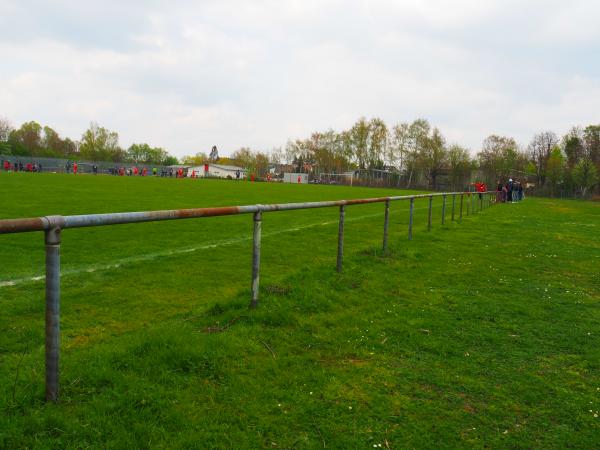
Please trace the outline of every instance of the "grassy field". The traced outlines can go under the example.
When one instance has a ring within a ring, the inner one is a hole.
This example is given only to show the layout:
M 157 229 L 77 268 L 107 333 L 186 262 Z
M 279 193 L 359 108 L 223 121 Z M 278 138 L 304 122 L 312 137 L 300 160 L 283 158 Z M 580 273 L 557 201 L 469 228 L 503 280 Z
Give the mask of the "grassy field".
M 520 204 L 499 205 L 452 223 L 449 208 L 445 227 L 440 226 L 441 200 L 435 200 L 433 231 L 426 232 L 427 201 L 417 201 L 413 241 L 407 242 L 408 203 L 392 204 L 389 254 L 381 254 L 383 204 L 347 207 L 344 272 L 336 274 L 337 209 L 269 213 L 264 215 L 260 307 L 249 311 L 252 220 L 251 215 L 71 230 L 62 233 L 61 403 L 44 403 L 44 284 L 35 278 L 43 275 L 43 234 L 0 235 L 0 448 L 495 448 L 598 448 L 600 431 L 600 204 L 530 198 Z M 197 180 L 17 174 L 0 174 L 0 218 L 351 198 L 398 194 L 398 190 Z

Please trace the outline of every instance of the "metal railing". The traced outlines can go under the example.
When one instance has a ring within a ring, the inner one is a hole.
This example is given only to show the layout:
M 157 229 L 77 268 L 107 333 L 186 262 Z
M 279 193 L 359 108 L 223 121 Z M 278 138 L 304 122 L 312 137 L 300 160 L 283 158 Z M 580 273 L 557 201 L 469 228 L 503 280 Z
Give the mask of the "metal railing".
M 60 309 L 60 254 L 61 234 L 64 229 L 168 220 L 185 219 L 245 214 L 253 214 L 253 249 L 251 295 L 250 308 L 257 308 L 259 292 L 261 237 L 261 226 L 263 213 L 317 208 L 339 207 L 339 222 L 336 271 L 341 272 L 342 268 L 344 245 L 344 225 L 346 206 L 375 203 L 385 203 L 383 235 L 383 251 L 387 251 L 388 241 L 390 202 L 408 200 L 410 204 L 408 230 L 408 239 L 411 240 L 413 235 L 413 225 L 414 203 L 416 199 L 429 199 L 427 231 L 432 228 L 432 206 L 434 197 L 442 197 L 442 213 L 441 224 L 445 224 L 447 196 L 452 196 L 451 217 L 455 220 L 456 198 L 460 195 L 459 219 L 463 218 L 463 203 L 466 195 L 466 215 L 472 214 L 493 204 L 494 190 L 481 193 L 471 192 L 456 192 L 330 201 L 220 207 L 172 210 L 63 216 L 57 215 L 33 218 L 13 219 L 0 220 L 0 234 L 42 231 L 45 233 L 45 297 L 46 301 L 45 328 L 45 367 L 46 401 L 57 401 L 59 392 Z

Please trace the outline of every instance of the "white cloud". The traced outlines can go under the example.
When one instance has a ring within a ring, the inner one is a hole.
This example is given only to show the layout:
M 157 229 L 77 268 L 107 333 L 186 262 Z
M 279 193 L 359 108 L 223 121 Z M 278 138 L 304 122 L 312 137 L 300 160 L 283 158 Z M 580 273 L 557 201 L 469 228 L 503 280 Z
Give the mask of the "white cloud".
M 316 130 L 348 128 L 359 116 L 380 116 L 389 124 L 424 116 L 441 129 L 448 139 L 476 149 L 489 133 L 508 134 L 526 143 L 534 132 L 549 128 L 562 133 L 572 125 L 598 122 L 597 108 L 600 88 L 599 65 L 592 56 L 599 50 L 599 28 L 594 26 L 600 7 L 590 1 L 559 2 L 473 1 L 291 1 L 123 2 L 110 1 L 94 4 L 64 1 L 52 3 L 4 1 L 0 7 L 0 53 L 4 62 L 0 77 L 0 113 L 18 124 L 29 119 L 39 121 L 77 139 L 92 120 L 120 133 L 122 145 L 143 141 L 162 146 L 180 156 L 217 146 L 226 154 L 245 144 L 264 151 Z

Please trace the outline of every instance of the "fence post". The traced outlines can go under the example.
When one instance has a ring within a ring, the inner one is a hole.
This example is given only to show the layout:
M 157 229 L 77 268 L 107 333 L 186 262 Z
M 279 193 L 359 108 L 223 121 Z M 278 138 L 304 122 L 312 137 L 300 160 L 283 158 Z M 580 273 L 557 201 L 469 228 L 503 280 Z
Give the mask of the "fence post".
M 442 218 L 441 222 L 443 226 L 445 222 L 445 218 L 446 200 L 446 194 L 443 194 L 443 198 L 442 213 Z
M 259 292 L 260 258 L 261 242 L 261 230 L 262 212 L 260 211 L 256 211 L 253 216 L 254 229 L 253 232 L 253 246 L 252 269 L 252 297 L 250 307 L 252 308 L 256 308 L 258 304 Z
M 413 222 L 414 202 L 414 197 L 410 197 L 410 206 L 409 219 L 408 238 L 410 240 L 412 240 L 412 228 Z
M 45 365 L 46 399 L 48 401 L 57 402 L 59 397 L 59 364 L 60 342 L 60 254 L 61 232 L 60 227 L 53 227 L 45 232 L 45 255 L 46 271 L 45 292 L 46 300 L 45 323 Z
M 460 198 L 460 207 L 459 216 L 459 220 L 462 220 L 463 210 L 463 199 L 464 195 L 465 194 L 461 193 Z
M 474 216 L 475 212 L 475 206 L 474 197 L 473 193 L 470 193 L 471 201 L 471 212 Z
M 388 198 L 385 203 L 385 212 L 384 225 L 383 246 L 383 252 L 387 252 L 388 238 L 389 216 L 390 205 L 390 201 Z
M 433 196 L 429 196 L 429 201 L 428 220 L 428 231 L 432 230 L 431 229 L 432 213 L 432 206 Z
M 452 207 L 451 220 L 454 221 L 455 219 L 455 211 L 456 195 L 454 192 L 452 195 Z
M 483 194 L 481 194 L 481 196 L 479 200 L 480 200 L 480 211 L 484 210 L 483 209 Z
M 344 237 L 344 227 L 345 209 L 345 205 L 341 205 L 340 207 L 339 226 L 338 241 L 337 264 L 336 268 L 338 273 L 342 270 L 343 251 Z

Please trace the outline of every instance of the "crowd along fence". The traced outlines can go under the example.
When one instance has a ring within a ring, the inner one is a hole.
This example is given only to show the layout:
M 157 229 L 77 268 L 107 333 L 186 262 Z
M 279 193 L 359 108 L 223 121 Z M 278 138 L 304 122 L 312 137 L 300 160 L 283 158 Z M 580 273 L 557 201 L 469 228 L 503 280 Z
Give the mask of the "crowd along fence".
M 317 208 L 339 207 L 339 220 L 336 270 L 341 273 L 343 264 L 345 215 L 346 207 L 363 204 L 384 203 L 383 251 L 387 251 L 390 213 L 390 203 L 398 201 L 409 201 L 408 240 L 413 238 L 413 217 L 415 200 L 422 199 L 428 200 L 428 216 L 427 231 L 432 229 L 432 209 L 434 197 L 442 197 L 442 208 L 441 223 L 444 224 L 446 219 L 447 199 L 451 197 L 451 220 L 455 219 L 456 213 L 461 220 L 464 212 L 468 215 L 476 213 L 493 204 L 497 192 L 489 191 L 483 193 L 463 192 L 431 193 L 426 194 L 329 201 L 294 203 L 216 207 L 170 210 L 61 216 L 57 215 L 43 217 L 0 220 L 0 234 L 44 231 L 45 241 L 45 395 L 47 401 L 58 402 L 59 394 L 60 313 L 60 256 L 61 234 L 65 229 L 146 222 L 246 214 L 253 214 L 253 246 L 251 292 L 250 308 L 257 308 L 259 299 L 260 260 L 261 246 L 261 225 L 264 213 Z M 460 204 L 457 208 L 457 197 Z

